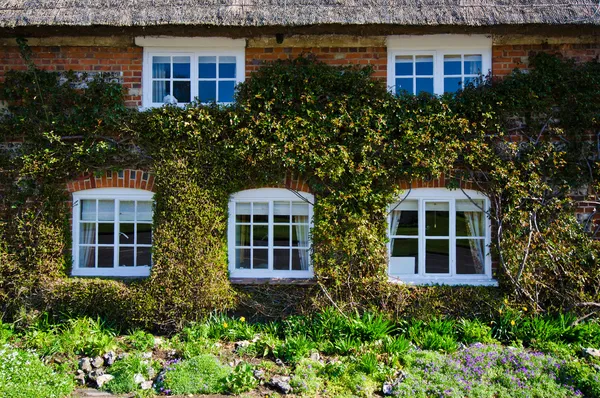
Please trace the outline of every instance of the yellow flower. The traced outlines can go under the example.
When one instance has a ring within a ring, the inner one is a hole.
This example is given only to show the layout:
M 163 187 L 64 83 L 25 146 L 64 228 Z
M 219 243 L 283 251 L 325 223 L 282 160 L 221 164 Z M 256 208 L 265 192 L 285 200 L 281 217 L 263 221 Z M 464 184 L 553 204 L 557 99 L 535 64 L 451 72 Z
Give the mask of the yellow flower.
M 508 304 L 508 299 L 504 299 L 504 304 Z
M 241 318 L 239 319 L 241 322 L 245 322 L 246 318 L 245 320 L 245 317 L 241 316 L 243 317 L 239 317 Z
M 224 321 L 223 326 L 224 328 L 228 328 L 228 324 L 225 322 Z
M 515 325 L 515 321 L 513 320 L 511 320 L 511 325 L 514 326 Z
M 502 309 L 499 309 L 499 314 L 502 314 L 503 310 L 502 312 Z
M 527 307 L 523 307 L 523 311 L 527 312 L 525 311 L 527 311 Z

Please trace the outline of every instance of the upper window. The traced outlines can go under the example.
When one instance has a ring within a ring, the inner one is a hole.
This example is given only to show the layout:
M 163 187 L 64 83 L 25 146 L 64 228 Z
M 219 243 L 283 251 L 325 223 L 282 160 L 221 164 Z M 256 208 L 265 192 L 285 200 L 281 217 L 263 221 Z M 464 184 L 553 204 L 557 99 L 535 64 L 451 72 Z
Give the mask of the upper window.
M 307 278 L 313 275 L 310 258 L 310 228 L 312 220 L 312 195 L 304 193 L 295 193 L 285 189 L 264 188 L 244 191 L 232 195 L 229 206 L 229 225 L 228 238 L 230 273 L 232 277 L 281 278 Z
M 152 225 L 153 213 L 152 192 L 142 190 L 125 188 L 98 188 L 73 193 L 73 275 L 90 276 L 149 276 L 152 259 Z
M 135 43 L 144 47 L 143 86 L 143 101 L 144 107 L 156 107 L 167 103 L 187 104 L 195 100 L 202 103 L 213 103 L 228 104 L 234 101 L 235 84 L 243 81 L 245 72 L 244 57 L 245 40 L 220 38 L 137 38 Z
M 406 197 L 391 206 L 389 218 L 390 256 L 389 275 L 407 282 L 459 284 L 481 283 L 488 284 L 493 282 L 491 278 L 491 260 L 488 252 L 489 240 L 488 200 L 484 195 L 470 190 L 467 197 L 462 191 L 452 191 L 444 189 L 431 189 L 425 188 L 411 190 Z
M 476 82 L 479 75 L 486 75 L 491 69 L 491 38 L 484 36 L 452 35 L 432 35 L 428 36 L 393 36 L 388 38 L 388 85 L 396 94 L 405 91 L 415 95 L 424 92 L 432 94 L 442 94 L 448 92 L 455 92 L 472 82 Z

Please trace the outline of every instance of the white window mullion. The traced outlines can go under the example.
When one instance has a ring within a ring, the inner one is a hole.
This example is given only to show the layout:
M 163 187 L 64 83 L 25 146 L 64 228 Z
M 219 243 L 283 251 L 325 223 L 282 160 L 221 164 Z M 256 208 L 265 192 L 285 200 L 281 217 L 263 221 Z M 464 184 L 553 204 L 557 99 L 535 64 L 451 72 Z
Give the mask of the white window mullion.
M 268 270 L 273 272 L 274 266 L 274 254 L 273 250 L 274 242 L 274 238 L 273 234 L 274 228 L 273 226 L 274 222 L 274 203 L 271 199 L 268 203 Z M 218 77 L 218 71 L 217 74 Z M 218 58 L 217 61 L 218 63 Z
M 119 258 L 120 226 L 120 200 L 115 198 L 114 210 L 115 214 L 114 215 L 114 229 L 115 233 L 114 240 L 113 266 L 113 268 L 119 267 Z
M 426 245 L 425 238 L 425 204 L 423 199 L 419 199 L 418 208 L 418 230 L 419 252 L 419 276 L 425 276 Z
M 449 272 L 452 277 L 456 275 L 456 220 L 455 201 L 454 199 L 449 202 L 449 257 L 450 262 L 449 267 Z

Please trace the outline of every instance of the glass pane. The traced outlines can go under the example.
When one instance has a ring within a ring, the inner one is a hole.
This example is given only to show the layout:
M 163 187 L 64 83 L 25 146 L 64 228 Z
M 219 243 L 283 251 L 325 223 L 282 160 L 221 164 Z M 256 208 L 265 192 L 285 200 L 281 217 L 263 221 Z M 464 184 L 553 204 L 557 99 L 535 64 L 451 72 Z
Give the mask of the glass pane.
M 95 268 L 95 247 L 80 246 L 79 253 L 79 268 Z
M 98 247 L 98 268 L 112 268 L 114 265 L 114 247 Z
M 236 203 L 236 222 L 250 222 L 251 207 L 251 203 Z
M 151 244 L 152 242 L 152 225 L 150 224 L 137 224 L 137 244 Z
M 96 219 L 96 200 L 81 200 L 81 220 L 91 221 L 95 221 Z
M 96 224 L 92 223 L 80 223 L 80 236 L 79 243 L 86 244 L 96 244 Z
M 309 207 L 310 206 L 306 203 L 299 203 L 295 202 L 297 203 L 292 203 L 292 222 L 297 223 L 308 223 Z
M 253 203 L 253 222 L 258 223 L 267 223 L 268 221 L 268 211 L 269 207 L 268 203 Z
M 250 246 L 250 225 L 236 225 L 236 246 Z
M 424 75 L 433 76 L 433 56 L 428 55 L 426 56 L 416 56 L 416 64 L 415 62 L 416 75 Z
M 115 227 L 114 223 L 98 223 L 98 244 L 114 244 L 114 231 Z
M 486 216 L 484 212 L 482 211 L 484 204 L 483 200 L 475 200 L 472 202 L 469 200 L 456 200 L 456 236 L 459 237 L 461 236 L 468 237 L 474 236 L 479 237 L 485 237 L 485 226 Z
M 171 60 L 169 56 L 154 56 L 153 58 L 152 73 L 152 77 L 155 78 L 169 79 L 171 77 L 170 70 L 171 64 Z
M 135 202 L 133 201 L 121 201 L 120 204 L 120 220 L 123 221 L 133 221 L 135 218 Z
M 236 78 L 236 56 L 223 56 L 219 58 L 219 78 Z
M 462 86 L 463 88 L 469 85 L 470 84 L 476 85 L 477 83 L 477 78 L 469 77 L 465 77 L 463 81 Z
M 214 79 L 216 78 L 216 56 L 200 56 L 199 59 L 199 78 L 203 78 Z
M 396 76 L 413 76 L 413 56 L 396 56 L 395 73 Z
M 426 202 L 426 217 L 425 230 L 427 236 L 449 236 L 449 222 L 450 224 L 449 215 L 450 217 L 449 208 L 449 202 Z
M 396 93 L 399 93 L 403 90 L 414 94 L 413 87 L 413 78 L 396 78 Z
M 390 260 L 390 275 L 406 275 L 418 273 L 418 239 L 400 239 L 396 238 L 392 240 Z
M 235 81 L 219 81 L 218 86 L 218 102 L 225 103 L 230 103 L 234 101 Z
M 152 202 L 148 201 L 138 201 L 136 210 L 137 212 L 137 221 L 152 221 Z
M 170 81 L 152 81 L 152 102 L 157 103 L 165 103 L 165 97 L 170 94 Z
M 482 73 L 482 55 L 464 55 L 464 74 L 475 74 L 477 75 Z
M 290 225 L 274 225 L 274 246 L 290 246 Z
M 426 273 L 449 273 L 449 241 L 444 239 L 428 239 L 426 242 L 426 264 L 425 262 L 426 269 Z
M 268 269 L 268 250 L 264 249 L 253 249 L 253 269 Z
M 461 84 L 462 78 L 444 78 L 444 92 L 447 93 L 449 92 L 452 93 L 456 92 L 460 90 L 462 86 Z
M 274 249 L 273 254 L 274 252 L 274 264 L 273 266 L 274 270 L 290 270 L 290 249 Z
M 149 247 L 138 247 L 137 250 L 136 266 L 151 266 L 151 248 Z
M 114 221 L 115 211 L 115 204 L 114 200 L 99 200 L 98 205 L 99 206 L 98 213 L 98 220 L 103 221 Z
M 173 58 L 173 78 L 190 78 L 190 57 L 184 56 L 177 56 Z
M 298 224 L 292 226 L 292 245 L 302 247 L 308 247 L 308 235 L 309 229 L 307 224 Z
M 485 239 L 456 239 L 456 270 L 457 274 L 485 274 Z
M 307 271 L 309 267 L 309 249 L 292 249 L 292 270 L 299 271 Z
M 122 223 L 121 225 L 120 223 L 119 243 L 122 244 L 134 244 L 134 225 L 136 224 L 128 223 Z
M 268 225 L 253 225 L 253 240 L 252 242 L 253 246 L 268 246 Z
M 120 247 L 119 250 L 119 266 L 134 266 L 134 252 L 135 248 L 133 247 Z
M 416 93 L 418 94 L 422 92 L 426 92 L 432 94 L 434 93 L 434 87 L 433 78 L 417 78 L 416 81 Z
M 199 81 L 198 92 L 198 98 L 199 102 L 203 103 L 216 102 L 216 81 Z
M 191 102 L 191 81 L 173 81 L 173 95 L 179 103 L 187 103 Z
M 461 55 L 444 55 L 444 75 L 462 75 L 461 64 Z
M 290 221 L 290 202 L 274 202 L 274 222 L 282 222 L 289 223 Z
M 251 250 L 249 249 L 236 249 L 235 252 L 236 252 L 235 265 L 236 269 L 250 269 L 251 267 L 250 258 L 251 254 Z
M 396 210 L 392 212 L 390 229 L 391 231 L 391 235 L 418 235 L 418 211 L 414 210 Z

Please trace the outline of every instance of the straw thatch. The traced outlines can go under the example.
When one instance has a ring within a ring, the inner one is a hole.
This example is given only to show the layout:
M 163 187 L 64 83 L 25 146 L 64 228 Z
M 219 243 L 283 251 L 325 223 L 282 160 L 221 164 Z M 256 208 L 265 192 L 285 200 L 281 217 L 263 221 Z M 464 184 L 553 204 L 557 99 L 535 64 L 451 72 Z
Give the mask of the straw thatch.
M 101 0 L 0 0 L 0 27 L 5 28 L 43 26 L 106 26 L 119 27 L 182 26 L 244 26 L 248 27 L 269 26 L 303 26 L 320 24 L 430 26 L 479 26 L 543 24 L 547 25 L 600 24 L 600 0 L 444 0 L 440 1 L 420 0 Z

